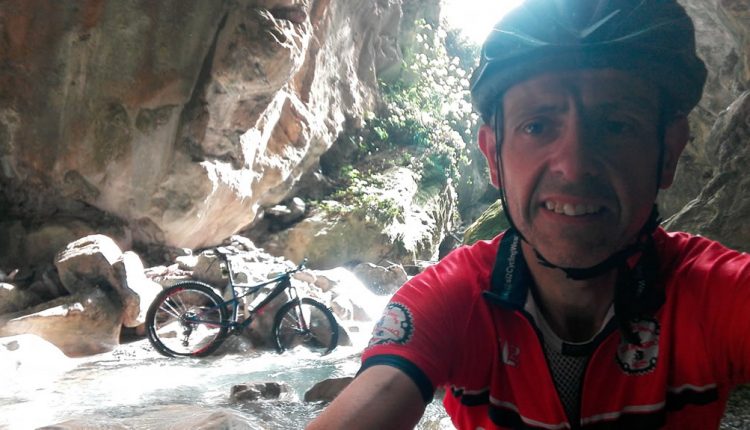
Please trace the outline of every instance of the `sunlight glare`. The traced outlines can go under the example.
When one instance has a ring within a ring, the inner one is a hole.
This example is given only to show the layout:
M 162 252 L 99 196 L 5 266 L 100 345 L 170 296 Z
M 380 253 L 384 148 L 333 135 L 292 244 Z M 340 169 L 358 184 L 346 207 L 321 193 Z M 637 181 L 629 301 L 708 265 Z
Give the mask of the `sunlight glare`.
M 443 0 L 442 16 L 446 19 L 450 26 L 460 29 L 467 38 L 480 46 L 495 23 L 500 20 L 503 16 L 522 2 L 522 0 Z

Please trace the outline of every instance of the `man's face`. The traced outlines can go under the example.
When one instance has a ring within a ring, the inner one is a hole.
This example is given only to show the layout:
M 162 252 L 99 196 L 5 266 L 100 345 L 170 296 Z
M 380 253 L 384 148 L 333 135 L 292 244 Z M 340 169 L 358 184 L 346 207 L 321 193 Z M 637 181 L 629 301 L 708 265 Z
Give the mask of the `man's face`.
M 685 143 L 676 151 L 672 143 L 666 143 L 665 170 L 658 184 L 660 100 L 656 88 L 627 73 L 606 69 L 558 72 L 539 75 L 510 88 L 503 97 L 503 134 L 500 175 L 513 221 L 532 246 L 554 264 L 569 267 L 589 267 L 600 262 L 632 241 L 649 216 L 659 186 L 670 185 L 678 157 Z M 480 145 L 488 160 L 495 155 L 485 129 L 484 141 L 480 131 Z

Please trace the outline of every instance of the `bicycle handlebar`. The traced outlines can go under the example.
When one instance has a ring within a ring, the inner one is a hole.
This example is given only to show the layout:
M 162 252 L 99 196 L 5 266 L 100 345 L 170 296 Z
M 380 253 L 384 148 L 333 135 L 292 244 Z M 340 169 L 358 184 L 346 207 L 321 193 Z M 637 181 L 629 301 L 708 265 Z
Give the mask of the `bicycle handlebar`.
M 229 261 L 229 256 L 234 254 L 224 247 L 223 246 L 214 248 L 218 256 L 227 263 L 230 264 L 232 263 Z M 289 269 L 284 272 L 286 274 L 292 274 L 304 270 L 308 261 L 306 256 L 299 264 L 295 269 Z
M 307 258 L 303 258 L 303 259 L 296 268 L 293 269 L 289 269 L 284 272 L 287 274 L 292 274 L 303 270 L 306 268 L 306 264 L 308 260 Z

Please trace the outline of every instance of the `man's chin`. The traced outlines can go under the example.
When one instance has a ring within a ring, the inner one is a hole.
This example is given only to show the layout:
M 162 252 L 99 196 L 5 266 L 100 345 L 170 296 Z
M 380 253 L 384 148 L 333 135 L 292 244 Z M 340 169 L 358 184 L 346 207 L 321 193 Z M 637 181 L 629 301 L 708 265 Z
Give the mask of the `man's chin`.
M 591 248 L 585 250 L 577 249 L 548 251 L 546 254 L 544 250 L 539 249 L 538 252 L 550 263 L 558 267 L 577 269 L 587 269 L 595 266 L 603 262 L 611 255 L 603 252 L 593 252 Z

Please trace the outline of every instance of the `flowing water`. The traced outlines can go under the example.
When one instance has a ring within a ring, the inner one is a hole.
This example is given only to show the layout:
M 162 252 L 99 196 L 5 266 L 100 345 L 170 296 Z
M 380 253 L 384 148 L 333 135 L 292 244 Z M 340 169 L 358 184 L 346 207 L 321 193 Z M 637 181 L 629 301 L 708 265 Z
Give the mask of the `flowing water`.
M 339 347 L 326 357 L 320 357 L 300 348 L 280 355 L 273 352 L 237 351 L 243 349 L 241 339 L 231 336 L 222 350 L 234 351 L 200 359 L 167 358 L 157 354 L 145 340 L 119 346 L 115 351 L 87 358 L 71 359 L 63 356 L 39 357 L 14 366 L 6 364 L 0 377 L 0 429 L 34 429 L 67 422 L 67 428 L 184 429 L 192 428 L 251 429 L 300 429 L 323 409 L 321 404 L 302 402 L 305 392 L 318 382 L 328 378 L 354 375 L 358 369 L 363 340 L 359 337 L 353 346 Z M 265 400 L 241 404 L 230 403 L 230 388 L 242 382 L 284 382 L 292 388 L 292 396 L 283 400 Z M 435 401 L 418 427 L 422 429 L 452 429 L 440 406 Z

